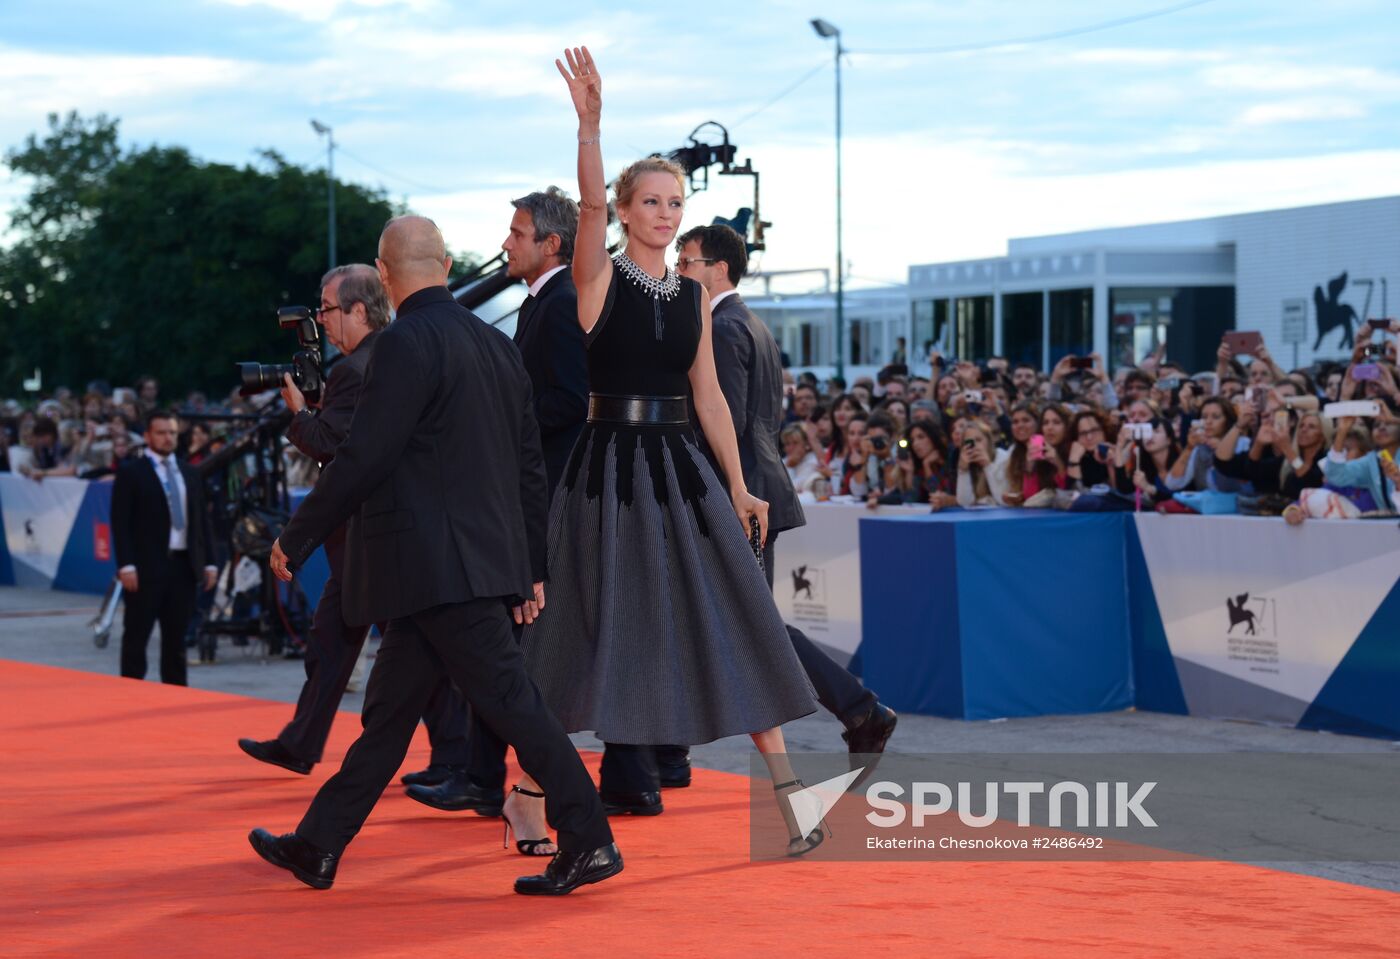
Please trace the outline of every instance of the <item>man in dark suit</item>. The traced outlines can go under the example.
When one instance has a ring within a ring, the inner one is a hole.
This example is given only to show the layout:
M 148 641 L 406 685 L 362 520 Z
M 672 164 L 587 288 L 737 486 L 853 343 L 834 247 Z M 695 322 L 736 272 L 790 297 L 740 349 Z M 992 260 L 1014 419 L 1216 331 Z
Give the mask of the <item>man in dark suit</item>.
M 147 670 L 147 647 L 153 626 L 159 621 L 161 636 L 160 674 L 163 684 L 187 685 L 185 636 L 195 605 L 197 582 L 207 591 L 216 583 L 217 567 L 207 564 L 213 535 L 198 472 L 174 457 L 178 433 L 176 417 L 167 411 L 153 411 L 145 417 L 145 455 L 125 462 L 117 469 L 112 492 L 111 523 L 120 580 L 125 594 L 124 628 L 121 643 L 121 676 L 144 680 Z
M 579 214 L 577 204 L 558 188 L 550 186 L 545 192 L 535 192 L 511 202 L 515 209 L 503 250 L 508 254 L 508 274 L 525 282 L 529 290 L 519 312 L 514 340 L 534 389 L 535 416 L 538 421 L 550 493 L 556 488 L 586 420 L 589 388 L 585 338 L 578 320 L 577 295 L 570 268 Z
M 570 268 L 579 215 L 577 203 L 554 186 L 512 201 L 515 210 L 503 248 L 508 257 L 508 275 L 524 282 L 529 289 L 519 312 L 514 340 L 533 388 L 535 417 L 539 425 L 549 492 L 556 488 L 586 420 L 589 389 L 585 337 L 577 319 L 577 295 Z M 477 716 L 473 716 L 469 741 L 470 758 L 464 766 L 452 768 L 448 777 L 437 784 L 422 782 L 423 772 L 405 778 L 407 796 L 435 808 L 454 811 L 469 810 L 488 816 L 500 815 L 504 802 L 506 744 Z
M 732 414 L 745 482 L 752 493 L 769 502 L 769 531 L 763 554 L 765 573 L 772 588 L 775 544 L 780 532 L 805 525 L 805 517 L 778 447 L 778 434 L 783 418 L 783 373 L 778 345 L 766 325 L 750 312 L 735 288 L 748 267 L 745 240 L 730 227 L 719 225 L 694 228 L 677 239 L 679 272 L 702 284 L 711 298 L 713 340 L 718 378 Z M 822 705 L 847 727 L 843 735 L 852 754 L 882 753 L 895 725 L 897 716 L 847 670 L 840 667 L 799 630 L 790 625 L 786 629 Z M 663 747 L 658 753 L 664 767 L 681 767 L 686 761 L 676 747 Z
M 380 239 L 378 268 L 398 318 L 376 341 L 348 438 L 274 546 L 269 564 L 283 581 L 343 522 L 352 517 L 347 536 L 345 618 L 356 623 L 390 621 L 366 694 L 362 733 L 337 773 L 322 787 L 295 832 L 278 837 L 258 828 L 248 838 L 259 855 L 315 888 L 330 888 L 339 860 L 403 760 L 425 701 L 444 670 L 484 720 L 515 748 L 522 767 L 546 791 L 546 814 L 560 849 L 543 874 L 516 880 L 517 893 L 560 895 L 621 872 L 622 862 L 593 784 L 577 752 L 526 672 L 522 653 L 512 634 L 510 604 L 519 620 L 531 621 L 544 602 L 548 495 L 529 380 L 511 342 L 456 303 L 445 285 L 451 262 L 437 226 L 419 216 L 392 219 Z
M 319 409 L 312 410 L 290 376 L 285 376 L 282 396 L 293 416 L 286 433 L 290 443 L 322 465 L 329 463 L 348 432 L 375 339 L 389 323 L 389 304 L 376 270 L 365 263 L 335 267 L 322 278 L 317 319 L 342 357 L 330 369 Z M 304 659 L 306 677 L 293 717 L 277 738 L 269 740 L 239 739 L 239 747 L 255 759 L 305 775 L 321 759 L 328 734 L 369 629 L 346 622 L 341 608 L 346 532 L 342 524 L 324 542 L 330 573 L 317 605 Z M 432 768 L 460 768 L 466 763 L 468 716 L 460 696 L 444 677 L 435 690 L 423 715 L 432 745 Z

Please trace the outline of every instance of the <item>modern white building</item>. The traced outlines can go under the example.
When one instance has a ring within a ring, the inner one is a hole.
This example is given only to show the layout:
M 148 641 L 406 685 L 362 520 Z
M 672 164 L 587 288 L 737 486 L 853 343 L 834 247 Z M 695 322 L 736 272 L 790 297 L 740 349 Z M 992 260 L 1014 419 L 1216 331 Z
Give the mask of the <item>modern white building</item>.
M 1342 203 L 1010 240 L 1006 257 L 911 266 L 907 288 L 847 294 L 847 366 L 868 371 L 888 362 L 897 336 L 907 336 L 914 367 L 935 344 L 947 355 L 974 360 L 997 354 L 1048 368 L 1063 355 L 1099 352 L 1114 366 L 1139 360 L 1165 339 L 1169 354 L 1192 369 L 1209 369 L 1224 330 L 1259 330 L 1279 363 L 1287 368 L 1348 356 L 1355 328 L 1366 319 L 1390 316 L 1388 285 L 1392 271 L 1400 278 L 1400 196 Z M 750 303 L 775 331 L 796 368 L 832 368 L 834 307 L 830 293 L 803 297 L 750 298 Z M 909 326 L 900 327 L 898 298 L 905 296 Z
M 769 326 L 793 369 L 814 371 L 823 378 L 835 371 L 835 293 L 829 290 L 797 295 L 757 295 L 746 287 L 743 291 L 745 303 Z M 846 330 L 845 359 L 848 382 L 857 376 L 874 374 L 891 360 L 899 337 L 909 338 L 910 330 L 910 299 L 907 287 L 901 285 L 874 289 L 845 290 L 844 307 Z

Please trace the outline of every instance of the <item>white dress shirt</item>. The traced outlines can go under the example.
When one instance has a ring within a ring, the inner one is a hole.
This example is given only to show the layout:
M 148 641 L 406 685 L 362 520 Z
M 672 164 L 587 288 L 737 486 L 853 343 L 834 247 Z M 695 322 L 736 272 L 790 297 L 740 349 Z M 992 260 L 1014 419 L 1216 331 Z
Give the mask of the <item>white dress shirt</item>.
M 177 530 L 172 522 L 169 541 L 170 551 L 184 550 L 188 549 L 188 533 L 189 525 L 193 520 L 190 514 L 186 487 L 176 459 L 173 453 L 168 456 L 162 456 L 147 448 L 143 453 L 151 462 L 157 478 L 164 490 L 168 479 L 173 487 L 174 495 L 178 496 L 185 521 L 183 527 Z M 120 572 L 134 571 L 136 567 L 132 564 L 121 568 Z M 208 565 L 205 570 L 217 570 L 216 566 Z M 170 473 L 166 474 L 168 460 Z
M 529 286 L 527 295 L 532 297 L 537 296 L 544 286 L 554 275 L 567 268 L 567 265 L 562 265 L 551 269 L 543 274 L 533 283 Z
M 722 292 L 715 296 L 710 301 L 712 312 L 718 304 L 728 297 L 737 294 L 737 289 L 731 289 L 726 291 Z
M 157 477 L 164 491 L 168 478 L 173 488 L 174 495 L 179 498 L 185 522 L 181 528 L 177 530 L 172 522 L 170 533 L 169 546 L 170 551 L 187 550 L 189 516 L 187 492 L 175 455 L 161 456 L 147 448 L 144 453 L 151 461 Z

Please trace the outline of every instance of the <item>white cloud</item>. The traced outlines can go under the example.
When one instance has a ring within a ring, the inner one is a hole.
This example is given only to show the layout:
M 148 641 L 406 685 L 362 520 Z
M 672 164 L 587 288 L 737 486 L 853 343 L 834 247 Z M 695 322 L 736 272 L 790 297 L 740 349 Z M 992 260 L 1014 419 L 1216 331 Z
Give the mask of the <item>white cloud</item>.
M 1084 64 L 1106 64 L 1136 66 L 1179 66 L 1189 64 L 1219 62 L 1228 59 L 1230 55 L 1222 51 L 1157 48 L 1097 48 L 1073 51 L 1063 58 L 1069 62 Z
M 1251 61 L 1208 67 L 1201 71 L 1201 78 L 1207 85 L 1218 89 L 1273 93 L 1284 92 L 1314 93 L 1326 90 L 1343 90 L 1374 95 L 1393 96 L 1400 95 L 1400 74 L 1364 67 L 1301 64 L 1278 61 Z
M 206 88 L 235 86 L 251 79 L 257 70 L 254 64 L 229 58 L 182 56 L 65 55 L 42 53 L 0 46 L 0 86 L 7 90 L 0 113 L 38 115 L 51 111 L 65 111 L 80 103 L 100 107 L 139 99 L 171 96 L 173 90 L 185 95 Z
M 325 22 L 363 9 L 386 8 L 406 8 L 412 12 L 425 12 L 441 5 L 437 0 L 213 0 L 218 3 L 239 8 L 264 7 L 311 22 Z
M 1237 122 L 1250 126 L 1258 126 L 1285 123 L 1354 119 L 1366 116 L 1367 111 L 1363 104 L 1353 100 L 1334 97 L 1307 97 L 1259 104 L 1250 107 L 1240 114 Z

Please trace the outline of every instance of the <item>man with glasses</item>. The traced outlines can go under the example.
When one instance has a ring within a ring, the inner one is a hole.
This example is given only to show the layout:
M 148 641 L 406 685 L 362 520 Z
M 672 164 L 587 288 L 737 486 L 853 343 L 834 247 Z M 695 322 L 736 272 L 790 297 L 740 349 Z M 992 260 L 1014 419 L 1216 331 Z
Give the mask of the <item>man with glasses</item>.
M 285 376 L 282 396 L 293 416 L 286 433 L 291 444 L 324 466 L 348 434 L 375 339 L 389 323 L 389 304 L 377 271 L 366 263 L 336 267 L 323 276 L 317 318 L 330 342 L 343 355 L 330 369 L 320 408 L 312 410 L 290 376 Z M 239 747 L 253 758 L 305 775 L 319 762 L 337 710 L 368 633 L 367 625 L 351 625 L 344 620 L 341 601 L 346 571 L 346 528 L 342 525 L 324 543 L 330 572 L 316 609 L 304 661 L 306 677 L 293 718 L 275 740 L 239 739 Z M 464 764 L 467 756 L 467 714 L 459 694 L 444 677 L 423 712 L 432 746 L 432 768 L 444 770 Z M 368 583 L 350 582 L 349 589 L 365 589 Z
M 729 226 L 697 226 L 677 239 L 679 273 L 703 285 L 712 309 L 712 337 L 718 378 L 733 419 L 745 483 L 751 492 L 769 503 L 769 532 L 762 554 L 770 589 L 773 584 L 776 541 L 780 532 L 806 525 L 804 515 L 778 448 L 778 432 L 782 417 L 782 367 L 777 344 L 768 328 L 748 310 L 736 288 L 748 268 L 745 240 Z M 786 630 L 822 706 L 843 722 L 849 753 L 861 755 L 883 752 L 896 724 L 897 715 L 799 630 L 789 625 Z M 662 785 L 682 785 L 689 782 L 689 764 L 686 747 L 681 745 L 656 748 Z

